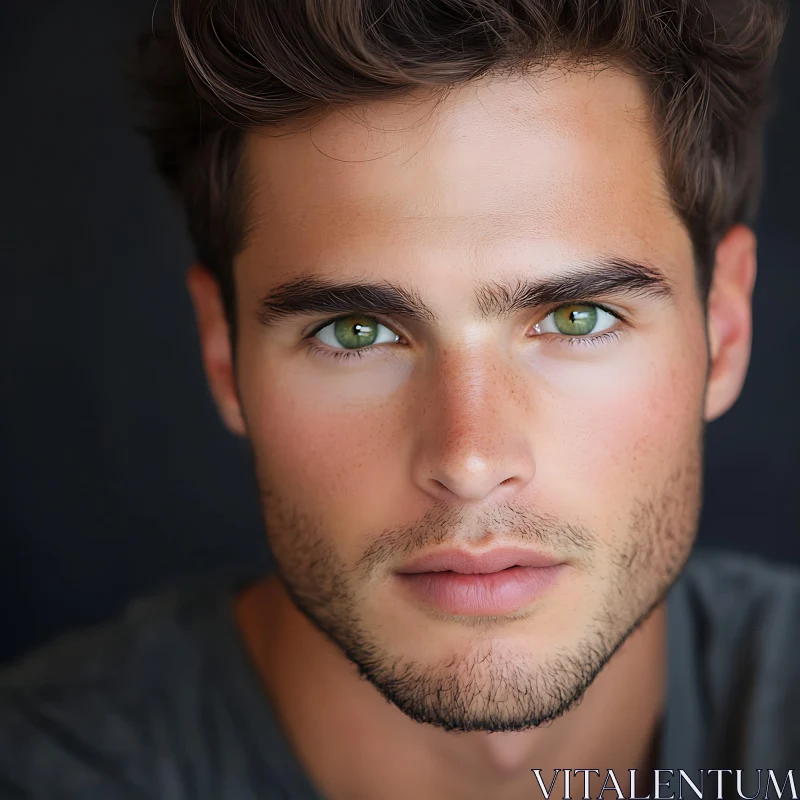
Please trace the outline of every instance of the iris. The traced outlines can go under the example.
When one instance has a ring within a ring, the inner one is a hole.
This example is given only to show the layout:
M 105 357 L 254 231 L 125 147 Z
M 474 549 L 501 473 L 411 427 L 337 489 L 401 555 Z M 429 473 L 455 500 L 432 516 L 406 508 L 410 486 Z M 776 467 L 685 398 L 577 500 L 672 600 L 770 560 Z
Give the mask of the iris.
M 334 337 L 341 346 L 350 349 L 369 346 L 375 343 L 379 327 L 374 318 L 366 316 L 356 316 L 352 315 L 338 320 L 334 324 L 333 329 Z
M 553 320 L 558 331 L 565 335 L 585 335 L 592 332 L 597 323 L 598 315 L 598 310 L 596 306 L 581 304 L 564 305 L 553 313 Z

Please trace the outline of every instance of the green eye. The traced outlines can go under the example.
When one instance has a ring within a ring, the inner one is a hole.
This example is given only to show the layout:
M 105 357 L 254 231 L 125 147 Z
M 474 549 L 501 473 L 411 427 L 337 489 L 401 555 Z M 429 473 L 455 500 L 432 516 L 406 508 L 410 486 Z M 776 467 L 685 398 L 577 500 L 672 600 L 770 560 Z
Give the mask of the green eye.
M 353 314 L 333 321 L 319 330 L 315 335 L 318 339 L 332 348 L 349 350 L 365 348 L 375 344 L 398 341 L 400 337 L 395 334 L 388 328 L 377 321 L 374 317 L 357 314 Z
M 561 334 L 569 336 L 580 336 L 592 333 L 597 325 L 599 309 L 595 306 L 586 304 L 574 304 L 563 306 L 555 310 L 552 314 L 554 325 Z
M 333 330 L 335 338 L 340 345 L 349 349 L 373 345 L 377 337 L 377 324 L 371 317 L 349 317 L 335 321 Z

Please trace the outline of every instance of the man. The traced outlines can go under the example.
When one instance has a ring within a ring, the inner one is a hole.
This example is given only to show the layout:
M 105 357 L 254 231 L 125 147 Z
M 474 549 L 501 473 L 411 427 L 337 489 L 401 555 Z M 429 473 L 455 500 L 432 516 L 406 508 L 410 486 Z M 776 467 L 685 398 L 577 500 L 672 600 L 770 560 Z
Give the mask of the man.
M 250 442 L 276 574 L 174 593 L 138 604 L 122 619 L 48 648 L 7 670 L 0 680 L 0 794 L 5 798 L 166 798 L 501 799 L 541 797 L 798 796 L 800 583 L 798 571 L 731 554 L 693 554 L 700 508 L 704 427 L 735 403 L 748 367 L 757 245 L 752 231 L 769 76 L 783 25 L 782 7 L 762 0 L 710 5 L 702 0 L 564 0 L 336 1 L 174 0 L 172 29 L 144 36 L 138 75 L 153 105 L 145 127 L 158 168 L 184 205 L 198 258 L 187 274 L 209 386 L 226 426 Z

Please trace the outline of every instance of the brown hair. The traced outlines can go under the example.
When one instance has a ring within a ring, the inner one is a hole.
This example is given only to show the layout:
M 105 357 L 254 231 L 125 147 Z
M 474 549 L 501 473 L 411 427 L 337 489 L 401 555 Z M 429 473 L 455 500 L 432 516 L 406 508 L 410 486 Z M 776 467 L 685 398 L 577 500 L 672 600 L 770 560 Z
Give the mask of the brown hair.
M 717 242 L 737 222 L 752 224 L 760 194 L 762 129 L 769 105 L 768 80 L 785 23 L 784 0 L 173 0 L 171 18 L 139 37 L 132 74 L 146 101 L 146 114 L 139 128 L 149 141 L 158 171 L 182 201 L 197 257 L 219 280 L 229 320 L 234 321 L 233 261 L 246 239 L 247 178 L 241 171 L 242 146 L 247 129 L 312 123 L 332 108 L 398 95 L 421 88 L 437 94 L 484 75 L 520 73 L 558 61 L 578 66 L 585 63 L 620 64 L 642 78 L 651 91 L 664 170 L 674 207 L 686 224 L 694 245 L 699 289 L 705 303 Z

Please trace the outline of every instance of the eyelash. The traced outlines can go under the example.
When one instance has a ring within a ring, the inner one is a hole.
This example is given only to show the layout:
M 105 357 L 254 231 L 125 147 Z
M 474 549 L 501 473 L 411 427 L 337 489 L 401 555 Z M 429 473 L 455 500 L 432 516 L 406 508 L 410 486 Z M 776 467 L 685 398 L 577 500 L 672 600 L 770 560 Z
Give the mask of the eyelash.
M 319 344 L 315 337 L 318 332 L 332 323 L 358 313 L 354 310 L 346 314 L 329 319 L 318 325 L 305 337 L 307 343 L 307 351 L 313 354 L 343 362 L 362 358 L 379 349 L 382 345 L 353 349 L 335 349 Z M 611 331 L 606 331 L 594 336 L 571 336 L 548 334 L 555 337 L 560 345 L 571 347 L 594 347 L 609 341 L 619 338 L 620 331 L 616 329 Z M 603 310 L 621 322 L 625 322 L 623 316 L 600 303 L 581 303 L 581 305 L 589 305 Z M 546 316 L 562 307 L 557 305 Z M 379 316 L 369 315 L 381 322 Z

